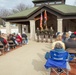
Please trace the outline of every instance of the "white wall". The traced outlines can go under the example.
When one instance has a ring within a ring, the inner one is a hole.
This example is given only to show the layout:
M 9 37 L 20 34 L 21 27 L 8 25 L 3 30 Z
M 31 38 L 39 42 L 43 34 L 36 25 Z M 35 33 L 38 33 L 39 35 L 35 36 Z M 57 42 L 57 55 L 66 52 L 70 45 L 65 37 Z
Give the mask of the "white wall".
M 11 33 L 18 33 L 18 28 L 13 28 L 15 29 L 11 29 Z M 6 28 L 0 28 L 1 33 L 5 33 L 6 35 Z

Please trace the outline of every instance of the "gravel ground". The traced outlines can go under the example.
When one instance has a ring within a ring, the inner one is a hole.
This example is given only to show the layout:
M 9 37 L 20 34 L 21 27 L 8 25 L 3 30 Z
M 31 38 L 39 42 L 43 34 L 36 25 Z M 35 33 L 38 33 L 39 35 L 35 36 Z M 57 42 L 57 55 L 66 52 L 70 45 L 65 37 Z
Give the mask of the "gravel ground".
M 16 49 L 17 50 L 14 50 L 4 55 L 0 56 L 0 75 L 47 75 L 48 73 L 46 69 L 44 67 L 45 61 L 46 61 L 44 57 L 45 53 L 48 51 L 50 51 L 51 45 L 50 43 L 42 43 L 40 42 L 38 43 L 34 41 L 29 41 L 29 44 L 27 45 L 25 45 Z

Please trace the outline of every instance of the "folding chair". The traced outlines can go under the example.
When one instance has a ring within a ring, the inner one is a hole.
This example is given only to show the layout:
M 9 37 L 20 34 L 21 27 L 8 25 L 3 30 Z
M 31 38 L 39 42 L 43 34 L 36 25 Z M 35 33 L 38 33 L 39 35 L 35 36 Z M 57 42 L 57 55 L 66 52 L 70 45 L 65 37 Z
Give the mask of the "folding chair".
M 23 36 L 22 40 L 22 44 L 25 44 L 25 38 Z
M 51 75 L 53 71 L 56 75 L 61 75 L 61 73 L 65 73 L 65 75 L 69 75 L 69 73 L 68 69 L 70 69 L 70 66 L 68 62 L 69 62 L 68 59 L 69 53 L 65 51 L 60 53 L 55 51 L 50 51 L 50 53 L 51 57 L 47 59 L 47 61 L 45 65 L 45 68 L 48 68 L 46 69 L 50 68 L 51 70 L 50 71 L 50 75 Z M 59 71 L 60 70 L 62 71 Z
M 11 39 L 10 41 L 8 41 L 10 49 L 11 48 L 15 48 L 15 45 L 13 41 Z
M 0 40 L 0 49 L 2 52 L 3 55 L 4 53 L 4 46 Z

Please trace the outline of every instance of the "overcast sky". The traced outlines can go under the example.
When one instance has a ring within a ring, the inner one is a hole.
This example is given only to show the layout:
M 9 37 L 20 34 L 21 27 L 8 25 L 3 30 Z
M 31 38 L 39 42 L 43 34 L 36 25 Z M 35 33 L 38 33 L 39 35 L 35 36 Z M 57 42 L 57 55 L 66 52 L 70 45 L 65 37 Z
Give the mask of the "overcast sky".
M 0 8 L 8 8 L 9 9 L 13 8 L 19 4 L 22 3 L 26 5 L 32 5 L 33 6 L 32 0 L 0 0 Z
M 0 0 L 0 8 L 6 8 L 10 9 L 15 7 L 16 6 L 21 3 L 23 3 L 27 5 L 32 5 L 33 6 L 32 0 Z M 76 5 L 76 0 L 66 0 L 66 4 L 72 5 Z

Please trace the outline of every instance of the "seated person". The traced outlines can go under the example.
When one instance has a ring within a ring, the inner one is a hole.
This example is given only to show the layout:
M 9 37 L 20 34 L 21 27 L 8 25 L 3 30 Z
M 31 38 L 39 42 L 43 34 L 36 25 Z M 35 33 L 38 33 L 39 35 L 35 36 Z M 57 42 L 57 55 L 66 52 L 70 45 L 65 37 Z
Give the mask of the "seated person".
M 20 44 L 22 44 L 22 37 L 19 32 L 16 37 L 16 41 Z
M 70 33 L 66 32 L 65 37 L 64 43 L 65 42 L 70 38 Z
M 49 69 L 47 68 L 53 68 L 51 67 L 58 68 L 57 70 L 61 69 L 62 68 L 69 70 L 67 71 L 71 70 L 70 66 L 68 62 L 69 58 L 68 60 L 68 56 L 70 59 L 70 56 L 68 52 L 64 50 L 62 45 L 60 43 L 56 43 L 55 46 L 55 48 L 54 49 L 50 51 L 49 56 L 49 57 L 46 62 L 45 67 L 45 68 Z
M 13 34 L 9 34 L 7 38 L 8 41 L 12 41 L 13 43 L 13 45 L 14 43 L 16 47 L 17 43 L 16 39 L 15 39 Z
M 7 40 L 0 35 L 0 40 L 4 46 L 5 50 L 8 51 L 9 51 L 8 43 Z
M 73 32 L 70 37 L 67 41 L 64 42 L 66 47 L 66 49 L 71 48 L 76 48 L 76 36 Z
M 66 37 L 66 32 L 63 32 L 62 37 L 63 43 L 65 41 Z
M 52 45 L 51 49 L 54 49 L 55 48 L 55 44 L 58 43 L 60 43 L 63 47 L 63 49 L 65 49 L 65 45 L 62 41 L 62 35 L 59 34 L 56 38 L 56 41 L 52 43 Z

